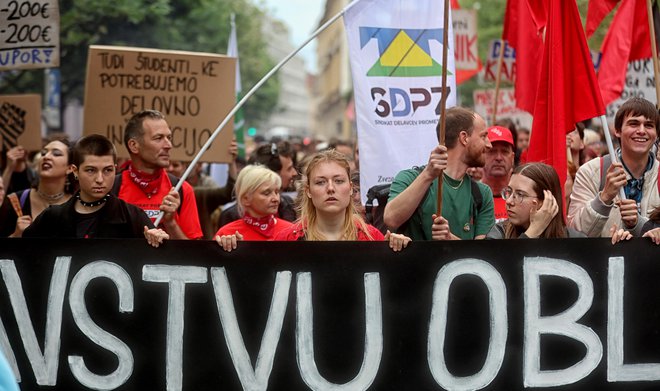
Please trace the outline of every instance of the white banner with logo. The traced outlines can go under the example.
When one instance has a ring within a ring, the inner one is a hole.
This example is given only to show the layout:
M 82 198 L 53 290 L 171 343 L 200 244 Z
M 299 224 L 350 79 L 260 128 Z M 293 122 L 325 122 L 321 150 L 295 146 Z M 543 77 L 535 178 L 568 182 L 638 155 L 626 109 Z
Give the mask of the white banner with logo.
M 349 55 L 352 71 L 357 118 L 362 200 L 366 201 L 366 192 L 372 186 L 391 182 L 398 171 L 427 163 L 431 150 L 437 145 L 436 127 L 439 121 L 439 107 L 442 91 L 442 80 L 443 2 L 427 0 L 406 1 L 392 0 L 362 0 L 350 9 L 344 16 L 349 45 Z M 450 91 L 447 101 L 447 108 L 456 105 L 455 71 L 452 28 L 449 24 L 447 85 Z

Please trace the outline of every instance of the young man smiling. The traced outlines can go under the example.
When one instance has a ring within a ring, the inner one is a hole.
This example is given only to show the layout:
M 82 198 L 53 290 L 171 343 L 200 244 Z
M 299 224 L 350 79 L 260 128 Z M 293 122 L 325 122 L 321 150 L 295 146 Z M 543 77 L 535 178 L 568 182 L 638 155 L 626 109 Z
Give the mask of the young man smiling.
M 660 196 L 658 190 L 658 171 L 659 163 L 655 156 L 653 147 L 657 141 L 660 118 L 656 107 L 647 100 L 640 98 L 632 98 L 624 103 L 617 112 L 615 118 L 615 135 L 619 139 L 621 147 L 615 152 L 619 163 L 611 163 L 608 168 L 609 157 L 591 160 L 578 170 L 573 188 L 568 215 L 568 222 L 570 226 L 585 233 L 590 237 L 609 237 L 611 228 L 615 225 L 629 230 L 637 236 L 653 209 L 660 204 Z M 620 188 L 624 189 L 626 199 L 620 200 L 619 195 Z

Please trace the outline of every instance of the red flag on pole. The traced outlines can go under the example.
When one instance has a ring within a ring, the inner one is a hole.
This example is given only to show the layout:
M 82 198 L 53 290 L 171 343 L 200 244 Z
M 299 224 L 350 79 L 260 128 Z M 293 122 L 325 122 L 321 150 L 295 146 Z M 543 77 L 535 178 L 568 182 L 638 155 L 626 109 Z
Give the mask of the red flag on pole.
M 539 77 L 539 64 L 541 59 L 543 44 L 539 29 L 534 23 L 530 23 L 532 16 L 526 0 L 508 0 L 505 17 L 502 39 L 507 41 L 509 45 L 516 50 L 516 66 L 515 97 L 517 107 L 528 112 L 533 113 Z
M 535 105 L 531 139 L 528 156 L 528 161 L 540 161 L 553 166 L 559 175 L 562 186 L 565 181 L 567 173 L 566 146 L 566 134 L 575 129 L 576 122 L 603 115 L 605 111 L 577 7 L 574 0 L 551 0 L 546 2 L 546 22 L 545 38 L 537 98 Z
M 620 0 L 590 0 L 588 6 L 587 16 L 585 28 L 587 38 L 590 38 L 602 21 L 614 8 L 619 1 Z
M 639 59 L 652 58 L 646 0 L 623 0 L 615 15 L 601 48 L 602 53 L 601 64 L 599 69 L 598 80 L 602 94 L 603 101 L 606 105 L 617 99 L 623 91 L 628 63 Z

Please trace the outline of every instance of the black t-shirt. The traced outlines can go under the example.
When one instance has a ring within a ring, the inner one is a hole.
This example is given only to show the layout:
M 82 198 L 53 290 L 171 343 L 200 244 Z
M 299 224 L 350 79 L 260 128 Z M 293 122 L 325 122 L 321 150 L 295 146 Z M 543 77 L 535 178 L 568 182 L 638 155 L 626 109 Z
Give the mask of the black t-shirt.
M 100 209 L 94 212 L 86 214 L 75 212 L 76 230 L 76 237 L 88 239 L 89 238 L 95 238 L 97 233 L 98 223 L 100 216 L 100 212 L 104 209 L 100 207 Z

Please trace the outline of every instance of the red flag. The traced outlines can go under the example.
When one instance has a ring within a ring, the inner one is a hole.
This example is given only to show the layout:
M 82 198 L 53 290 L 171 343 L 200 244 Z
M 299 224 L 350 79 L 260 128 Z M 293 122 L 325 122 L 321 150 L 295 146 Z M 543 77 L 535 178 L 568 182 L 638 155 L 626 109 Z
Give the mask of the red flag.
M 590 0 L 588 6 L 587 16 L 585 29 L 587 38 L 590 38 L 607 14 L 609 14 L 619 1 L 620 0 Z
M 549 0 L 547 4 L 545 21 L 547 21 L 541 69 L 528 157 L 528 161 L 540 161 L 553 166 L 558 173 L 562 187 L 567 174 L 566 145 L 566 134 L 574 129 L 577 122 L 599 116 L 606 112 L 601 97 L 577 7 L 574 0 Z
M 516 66 L 515 97 L 517 107 L 528 112 L 533 113 L 539 77 L 539 69 L 538 65 L 541 59 L 543 43 L 537 27 L 534 23 L 530 23 L 532 15 L 526 0 L 508 0 L 505 17 L 502 39 L 507 41 L 509 45 L 516 50 Z
M 640 59 L 652 57 L 646 0 L 623 0 L 615 15 L 601 48 L 602 53 L 601 64 L 599 69 L 598 80 L 602 94 L 603 101 L 606 105 L 617 99 L 623 91 L 628 63 Z

